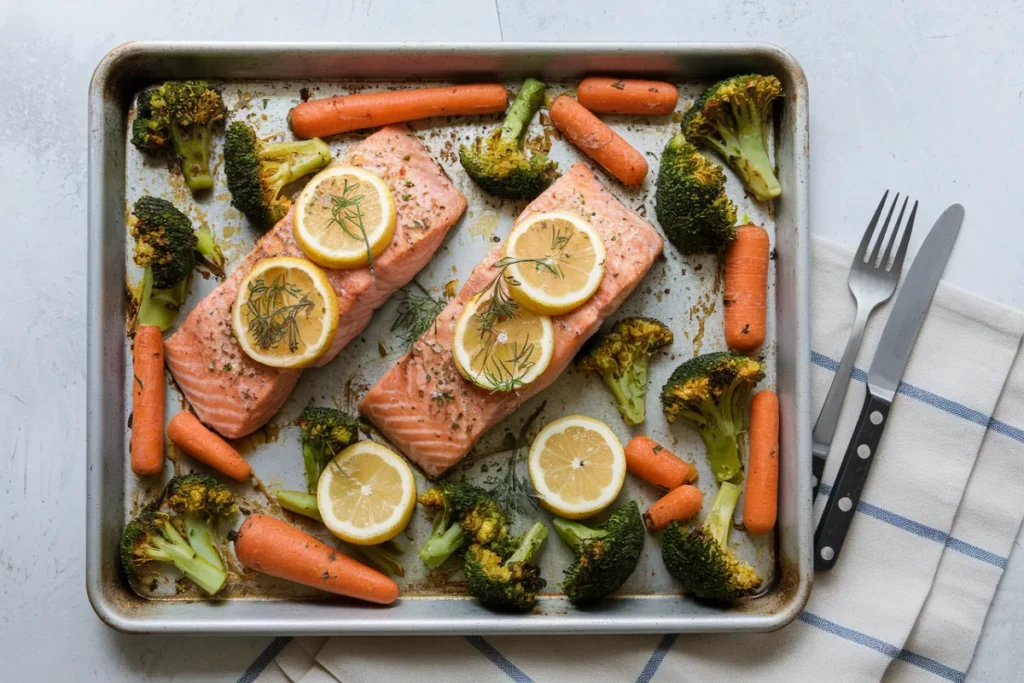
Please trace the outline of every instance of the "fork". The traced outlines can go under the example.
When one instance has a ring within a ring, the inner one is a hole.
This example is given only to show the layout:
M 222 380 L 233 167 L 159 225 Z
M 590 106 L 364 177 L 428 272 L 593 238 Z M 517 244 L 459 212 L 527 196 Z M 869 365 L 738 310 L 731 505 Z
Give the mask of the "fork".
M 868 320 L 872 312 L 893 295 L 898 282 L 909 243 L 917 210 L 917 202 L 914 204 L 894 258 L 890 264 L 890 259 L 909 199 L 905 197 L 884 253 L 879 257 L 895 208 L 899 202 L 899 192 L 895 195 L 880 232 L 875 240 L 876 227 L 889 195 L 888 189 L 884 194 L 866 230 L 853 260 L 849 276 L 849 287 L 856 303 L 856 313 L 847 346 L 812 433 L 813 450 L 812 467 L 812 502 L 816 495 L 825 467 L 827 457 Z M 868 250 L 873 241 L 874 245 L 869 257 Z

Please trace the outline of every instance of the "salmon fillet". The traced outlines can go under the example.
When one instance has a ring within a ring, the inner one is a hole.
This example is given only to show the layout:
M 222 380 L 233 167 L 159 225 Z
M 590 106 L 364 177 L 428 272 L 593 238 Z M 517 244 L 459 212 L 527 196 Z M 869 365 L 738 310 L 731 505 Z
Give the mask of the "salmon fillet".
M 554 351 L 550 366 L 533 382 L 522 389 L 518 397 L 512 393 L 493 393 L 464 379 L 456 369 L 451 352 L 454 328 L 465 304 L 491 281 L 496 273 L 493 264 L 501 258 L 501 246 L 495 247 L 471 274 L 456 298 L 447 305 L 433 325 L 364 397 L 359 410 L 378 427 L 385 436 L 430 477 L 437 477 L 465 456 L 484 433 L 514 411 L 516 407 L 551 385 L 567 366 L 584 342 L 615 312 L 648 272 L 664 246 L 656 229 L 619 202 L 583 164 L 577 164 L 523 210 L 518 220 L 535 213 L 559 210 L 570 211 L 585 217 L 600 235 L 607 252 L 604 277 L 596 293 L 585 304 L 569 313 L 553 317 Z
M 367 267 L 347 270 L 324 270 L 337 295 L 339 310 L 338 332 L 330 349 L 317 365 L 326 364 L 368 325 L 374 311 L 427 264 L 466 207 L 467 201 L 414 135 L 406 126 L 387 126 L 348 151 L 345 162 L 371 171 L 383 178 L 396 200 L 397 218 L 393 241 L 375 261 L 373 275 Z M 231 311 L 240 283 L 260 259 L 276 256 L 303 256 L 293 237 L 291 212 L 257 242 L 256 246 L 215 290 L 200 302 L 177 331 L 165 343 L 166 362 L 187 400 L 202 421 L 227 438 L 239 438 L 260 428 L 282 407 L 300 376 L 301 370 L 271 368 L 250 359 L 238 345 L 231 331 Z

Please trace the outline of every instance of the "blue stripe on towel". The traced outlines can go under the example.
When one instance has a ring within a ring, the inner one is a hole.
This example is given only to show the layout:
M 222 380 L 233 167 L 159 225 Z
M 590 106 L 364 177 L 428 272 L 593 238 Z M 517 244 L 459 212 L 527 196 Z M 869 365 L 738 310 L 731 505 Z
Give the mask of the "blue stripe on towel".
M 272 641 L 246 670 L 239 679 L 237 683 L 253 683 L 266 668 L 291 641 L 292 637 L 278 637 Z
M 465 639 L 476 649 L 506 674 L 509 678 L 517 683 L 533 683 L 531 678 L 528 676 L 509 660 L 491 644 L 483 638 L 478 636 L 466 636 Z
M 665 634 L 646 664 L 637 679 L 637 683 L 649 683 L 659 668 L 668 652 L 679 637 L 679 634 Z

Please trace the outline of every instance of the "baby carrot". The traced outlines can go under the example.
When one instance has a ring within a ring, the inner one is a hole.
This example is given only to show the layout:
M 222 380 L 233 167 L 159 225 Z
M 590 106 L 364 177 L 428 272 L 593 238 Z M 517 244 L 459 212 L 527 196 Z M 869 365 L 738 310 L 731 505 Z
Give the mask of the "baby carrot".
M 554 100 L 549 111 L 550 117 L 554 125 L 567 139 L 623 183 L 630 186 L 640 185 L 646 177 L 648 166 L 642 154 L 593 114 L 572 98 L 566 95 L 561 95 Z
M 627 470 L 631 473 L 647 482 L 665 489 L 671 490 L 696 480 L 698 473 L 694 466 L 681 459 L 649 437 L 636 435 L 625 447 L 625 451 Z
M 138 477 L 158 474 L 163 470 L 164 444 L 165 390 L 164 371 L 164 356 L 162 332 L 158 326 L 146 325 L 137 327 L 134 344 L 132 395 L 132 430 L 130 446 L 131 469 Z
M 350 131 L 438 116 L 489 114 L 505 111 L 508 101 L 507 91 L 501 84 L 479 84 L 355 94 L 308 101 L 293 108 L 288 116 L 294 134 L 302 138 L 322 137 Z
M 724 308 L 725 337 L 728 348 L 742 352 L 752 352 L 765 342 L 766 329 L 767 282 L 769 255 L 769 235 L 763 228 L 755 225 L 744 225 L 736 228 L 736 236 L 725 251 Z
M 251 473 L 251 466 L 241 457 L 239 453 L 218 435 L 205 427 L 194 414 L 182 411 L 173 417 L 168 425 L 168 436 L 174 444 L 196 459 L 221 473 L 238 481 L 246 481 Z
M 243 565 L 260 572 L 336 594 L 382 604 L 390 604 L 398 598 L 399 589 L 393 579 L 339 552 L 284 521 L 262 514 L 252 514 L 242 523 L 235 541 L 236 556 Z
M 632 79 L 619 79 L 603 77 L 590 77 L 583 80 L 577 88 L 577 101 L 591 112 L 604 113 L 645 115 L 663 115 L 672 113 L 678 101 L 678 91 L 675 86 L 666 82 Z
M 744 498 L 743 520 L 746 531 L 757 534 L 766 533 L 775 527 L 777 514 L 778 486 L 779 406 L 777 395 L 769 390 L 759 391 L 753 398 L 750 407 L 750 446 L 749 465 Z
M 657 501 L 645 512 L 643 516 L 646 527 L 651 531 L 658 531 L 664 529 L 672 521 L 682 522 L 690 519 L 700 511 L 702 504 L 702 494 L 696 487 L 689 485 L 683 485 L 674 489 Z

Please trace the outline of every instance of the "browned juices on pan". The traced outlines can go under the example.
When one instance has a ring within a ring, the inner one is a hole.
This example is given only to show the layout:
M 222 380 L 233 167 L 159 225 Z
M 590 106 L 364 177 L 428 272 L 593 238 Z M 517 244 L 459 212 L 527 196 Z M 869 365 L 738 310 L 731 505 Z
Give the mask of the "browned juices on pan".
M 724 322 L 726 343 L 730 349 L 746 353 L 758 349 L 765 341 L 766 331 L 767 282 L 770 244 L 768 233 L 761 227 L 754 225 L 745 225 L 737 227 L 737 236 L 730 244 L 725 253 L 724 298 Z
M 490 114 L 504 111 L 507 105 L 507 92 L 501 84 L 479 84 L 353 94 L 308 101 L 293 108 L 289 115 L 290 126 L 297 136 L 305 138 L 329 136 L 345 132 L 438 116 Z
M 266 574 L 336 594 L 381 604 L 390 604 L 398 598 L 399 589 L 396 583 L 385 575 L 341 553 L 284 521 L 262 514 L 252 514 L 241 524 L 235 544 L 236 555 L 244 566 Z
M 591 112 L 638 115 L 665 115 L 673 112 L 678 101 L 678 89 L 668 82 L 632 79 L 620 79 L 605 77 L 590 77 L 583 80 L 577 88 L 577 101 Z
M 568 140 L 623 183 L 630 186 L 640 185 L 646 176 L 648 167 L 643 155 L 597 117 L 568 95 L 561 95 L 555 99 L 549 110 L 551 119 L 555 126 Z

